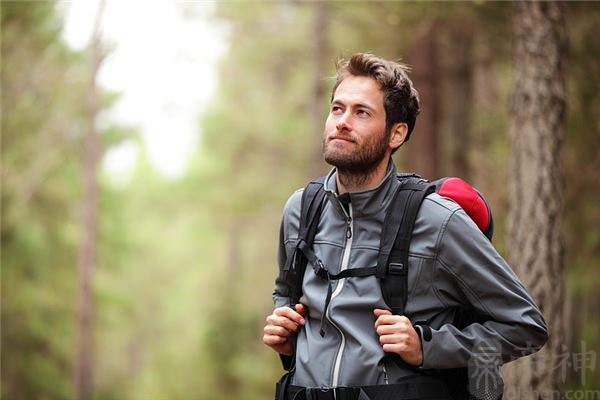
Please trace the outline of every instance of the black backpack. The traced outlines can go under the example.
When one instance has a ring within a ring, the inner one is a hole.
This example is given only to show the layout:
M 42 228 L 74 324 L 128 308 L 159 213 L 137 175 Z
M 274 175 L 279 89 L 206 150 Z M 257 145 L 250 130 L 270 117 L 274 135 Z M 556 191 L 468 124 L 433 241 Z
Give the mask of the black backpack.
M 384 299 L 393 314 L 403 315 L 407 299 L 408 287 L 407 271 L 409 250 L 414 224 L 421 205 L 426 196 L 435 192 L 458 203 L 474 221 L 490 241 L 493 234 L 493 222 L 490 208 L 481 194 L 467 183 L 459 178 L 445 178 L 430 182 L 414 174 L 398 174 L 399 186 L 390 205 L 384 220 L 377 263 L 376 267 L 348 268 L 336 274 L 331 274 L 314 252 L 312 248 L 324 202 L 325 193 L 323 185 L 325 177 L 316 178 L 306 186 L 302 195 L 298 239 L 293 249 L 288 255 L 282 273 L 288 289 L 292 307 L 299 302 L 302 292 L 302 286 L 305 270 L 309 261 L 316 275 L 329 281 L 325 305 L 327 309 L 332 293 L 332 281 L 349 277 L 362 277 L 376 275 L 380 282 Z M 435 376 L 444 381 L 453 398 L 458 399 L 467 399 L 490 398 L 485 394 L 481 397 L 468 394 L 468 372 L 466 367 L 454 369 L 431 371 Z M 467 309 L 457 310 L 457 315 L 453 324 L 461 329 L 473 322 L 482 322 L 478 315 Z M 399 356 L 391 355 L 397 364 L 406 365 Z M 324 318 L 321 327 L 321 336 L 325 334 Z

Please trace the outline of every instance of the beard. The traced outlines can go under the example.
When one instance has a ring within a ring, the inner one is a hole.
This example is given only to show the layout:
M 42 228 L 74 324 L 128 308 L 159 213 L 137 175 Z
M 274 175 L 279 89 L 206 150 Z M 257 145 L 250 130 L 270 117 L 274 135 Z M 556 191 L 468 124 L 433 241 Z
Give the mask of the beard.
M 388 132 L 384 132 L 379 136 L 371 139 L 360 144 L 353 142 L 349 146 L 359 146 L 353 151 L 342 148 L 327 140 L 327 136 L 323 142 L 323 155 L 326 162 L 331 165 L 337 168 L 340 173 L 352 175 L 370 175 L 386 156 L 389 144 L 389 136 Z

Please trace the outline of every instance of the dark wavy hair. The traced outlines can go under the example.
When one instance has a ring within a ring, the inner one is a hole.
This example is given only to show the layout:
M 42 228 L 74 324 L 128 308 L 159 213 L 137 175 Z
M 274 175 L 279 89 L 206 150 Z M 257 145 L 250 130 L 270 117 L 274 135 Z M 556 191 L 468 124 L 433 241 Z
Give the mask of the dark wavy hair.
M 342 58 L 337 61 L 337 73 L 331 95 L 331 101 L 339 84 L 348 76 L 364 76 L 371 77 L 379 83 L 384 95 L 384 107 L 386 115 L 386 132 L 389 132 L 394 123 L 403 122 L 409 126 L 405 141 L 408 141 L 416 123 L 416 118 L 419 113 L 419 96 L 407 74 L 409 69 L 406 65 L 396 62 L 386 60 L 368 53 L 358 53 L 353 55 L 347 60 Z

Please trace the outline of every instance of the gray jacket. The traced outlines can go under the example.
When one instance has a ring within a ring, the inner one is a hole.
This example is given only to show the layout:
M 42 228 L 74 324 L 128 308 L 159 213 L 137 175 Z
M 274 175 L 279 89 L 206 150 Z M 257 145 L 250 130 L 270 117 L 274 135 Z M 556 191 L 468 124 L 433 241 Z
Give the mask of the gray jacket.
M 292 384 L 310 387 L 362 386 L 396 381 L 404 374 L 413 374 L 417 370 L 466 367 L 482 340 L 491 340 L 499 344 L 498 353 L 504 362 L 523 355 L 523 349 L 541 347 L 547 339 L 547 330 L 542 315 L 522 283 L 464 211 L 455 203 L 434 193 L 425 198 L 416 220 L 409 252 L 407 316 L 412 322 L 426 323 L 427 334 L 422 334 L 423 365 L 418 369 L 394 369 L 392 376 L 374 327 L 375 318 L 373 308 L 387 308 L 376 276 L 342 279 L 334 282 L 332 298 L 324 316 L 323 312 L 328 282 L 316 276 L 310 266 L 305 270 L 302 302 L 308 309 L 306 324 L 297 334 L 296 365 Z M 386 211 L 399 184 L 394 165 L 390 163 L 387 175 L 378 187 L 364 192 L 350 193 L 348 210 L 342 206 L 336 192 L 335 169 L 330 172 L 325 182 L 326 199 L 314 243 L 314 251 L 332 273 L 348 268 L 376 266 L 382 226 Z M 284 210 L 279 255 L 280 271 L 298 236 L 302 189 L 290 196 Z M 452 325 L 457 307 L 472 307 L 486 322 L 471 324 L 461 330 Z M 277 307 L 289 305 L 290 301 L 280 275 L 276 282 L 273 297 Z M 322 318 L 326 318 L 326 333 L 323 338 L 319 333 Z

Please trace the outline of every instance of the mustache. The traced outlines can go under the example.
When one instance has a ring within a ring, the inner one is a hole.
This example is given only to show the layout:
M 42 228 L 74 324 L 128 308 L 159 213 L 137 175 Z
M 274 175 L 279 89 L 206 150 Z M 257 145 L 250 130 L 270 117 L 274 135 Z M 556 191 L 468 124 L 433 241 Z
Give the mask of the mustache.
M 352 135 L 339 133 L 340 132 L 333 132 L 335 133 L 328 134 L 326 137 L 326 141 L 331 141 L 337 139 L 345 140 L 348 141 L 352 142 L 356 142 L 356 138 Z

